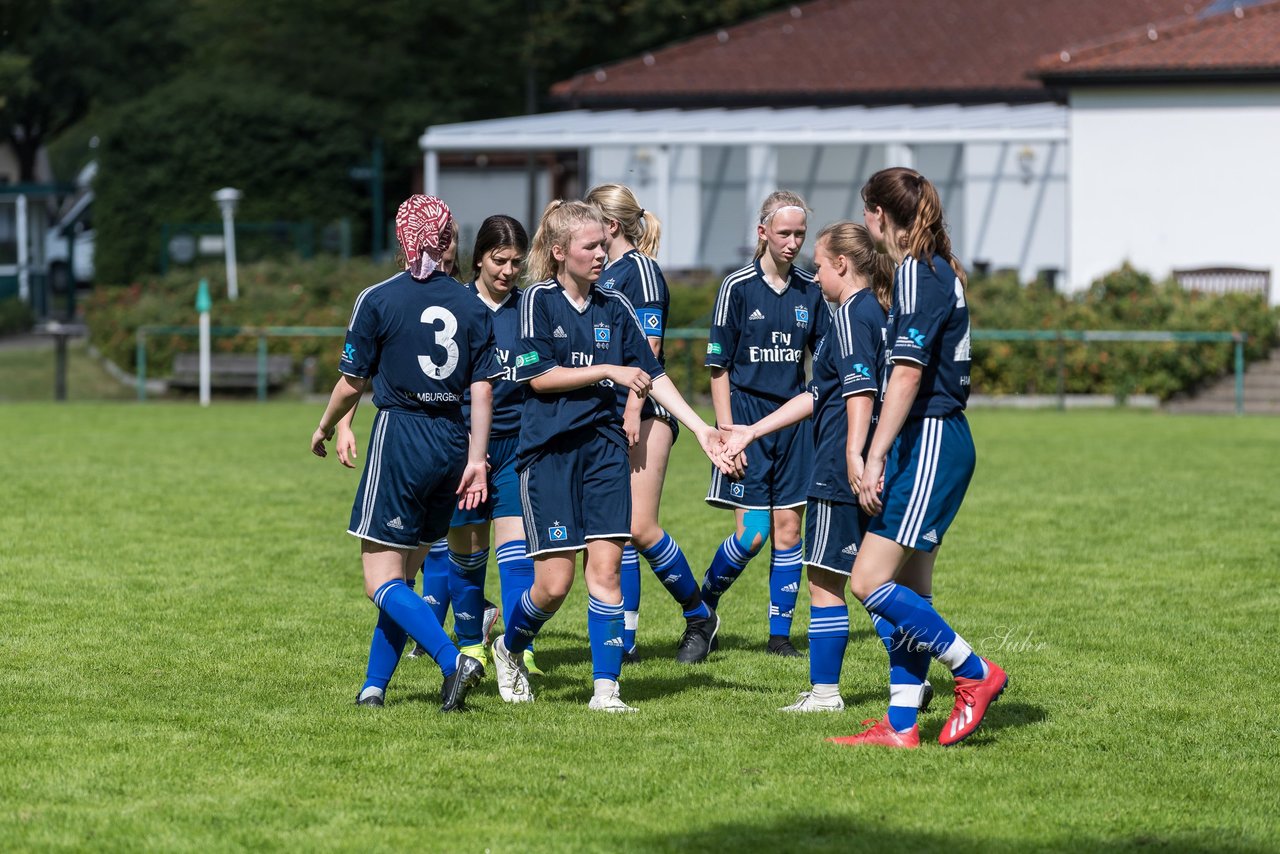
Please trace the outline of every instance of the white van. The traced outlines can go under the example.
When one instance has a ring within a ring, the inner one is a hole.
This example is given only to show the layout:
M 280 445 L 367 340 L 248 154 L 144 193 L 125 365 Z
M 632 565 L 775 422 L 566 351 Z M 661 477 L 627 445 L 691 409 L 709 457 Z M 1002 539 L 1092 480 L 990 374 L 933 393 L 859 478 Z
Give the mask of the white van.
M 54 224 L 47 231 L 45 241 L 45 256 L 50 286 L 55 293 L 65 293 L 72 279 L 77 286 L 86 286 L 92 283 L 94 276 L 94 245 L 93 206 L 94 194 L 91 185 L 97 170 L 96 162 L 90 162 L 77 177 L 77 190 L 63 205 Z

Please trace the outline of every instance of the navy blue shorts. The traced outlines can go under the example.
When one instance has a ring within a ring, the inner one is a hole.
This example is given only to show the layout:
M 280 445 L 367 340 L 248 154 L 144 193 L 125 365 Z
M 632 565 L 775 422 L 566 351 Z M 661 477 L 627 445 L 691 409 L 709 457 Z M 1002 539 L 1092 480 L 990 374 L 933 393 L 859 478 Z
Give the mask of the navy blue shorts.
M 894 442 L 886 461 L 884 477 L 883 511 L 869 521 L 868 532 L 893 540 L 907 547 L 931 553 L 938 546 L 958 511 L 974 471 L 976 462 L 975 449 L 967 421 L 961 412 L 945 418 L 926 418 L 908 421 Z
M 804 551 L 804 563 L 849 577 L 869 519 L 857 504 L 831 501 L 827 499 L 810 497 L 807 504 L 805 524 Z
M 730 508 L 758 509 L 792 508 L 805 506 L 812 473 L 812 426 L 806 421 L 762 437 L 746 449 L 748 467 L 741 481 L 733 481 L 713 466 L 711 483 L 705 500 L 714 506 Z M 750 425 L 782 406 L 778 402 L 753 396 L 734 389 L 730 397 L 732 415 L 735 424 Z
M 465 466 L 468 447 L 468 433 L 460 414 L 455 418 L 410 413 L 398 410 L 380 410 L 374 419 L 367 450 L 366 463 L 353 505 L 348 533 L 363 539 L 393 547 L 410 549 L 438 540 L 446 534 L 457 499 L 455 492 Z
M 641 412 L 641 421 L 655 418 L 664 422 L 670 427 L 673 435 L 673 445 L 678 438 L 680 427 L 678 420 L 665 409 L 650 398 L 646 398 Z
M 488 498 L 483 504 L 471 510 L 455 509 L 450 527 L 485 524 L 494 519 L 502 517 L 519 517 L 523 514 L 520 496 L 519 479 L 515 469 L 518 435 L 491 438 L 488 453 L 489 472 L 488 477 Z
M 548 449 L 519 475 L 528 553 L 530 557 L 551 552 L 583 549 L 591 539 L 626 539 L 630 537 L 631 508 L 630 475 L 628 453 L 620 444 L 597 433 L 587 432 L 570 436 Z

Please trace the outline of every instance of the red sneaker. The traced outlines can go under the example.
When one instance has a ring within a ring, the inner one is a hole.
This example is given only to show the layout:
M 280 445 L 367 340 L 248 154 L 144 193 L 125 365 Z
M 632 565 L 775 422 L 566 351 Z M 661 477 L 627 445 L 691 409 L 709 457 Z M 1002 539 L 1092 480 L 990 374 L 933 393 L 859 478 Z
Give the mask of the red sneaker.
M 899 732 L 890 725 L 887 716 L 879 721 L 870 719 L 862 721 L 863 725 L 870 725 L 868 729 L 855 735 L 827 738 L 826 741 L 836 744 L 848 746 L 865 745 L 876 745 L 899 748 L 916 748 L 919 744 L 918 726 L 913 726 L 909 731 Z
M 980 679 L 955 678 L 955 704 L 952 712 L 939 735 L 939 743 L 945 747 L 959 743 L 977 730 L 988 708 L 1004 691 L 1008 680 L 1007 674 L 995 663 L 984 659 L 988 669 L 987 677 Z

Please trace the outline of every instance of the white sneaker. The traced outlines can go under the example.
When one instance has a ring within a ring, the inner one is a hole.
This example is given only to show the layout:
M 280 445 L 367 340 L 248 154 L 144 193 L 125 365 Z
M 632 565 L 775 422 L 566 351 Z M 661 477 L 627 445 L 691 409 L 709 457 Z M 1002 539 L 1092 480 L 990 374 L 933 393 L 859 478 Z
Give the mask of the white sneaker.
M 498 687 L 501 699 L 509 703 L 531 702 L 535 699 L 530 688 L 528 678 L 522 661 L 508 652 L 503 638 L 499 637 L 493 645 L 492 649 Z
M 482 634 L 483 644 L 486 649 L 492 646 L 493 639 L 493 632 L 496 624 L 501 615 L 501 611 L 498 605 L 485 599 L 482 621 Z
M 788 712 L 815 712 L 832 711 L 836 712 L 843 711 L 845 707 L 842 698 L 838 695 L 831 697 L 819 697 L 814 691 L 806 691 L 799 694 L 798 700 L 794 704 L 780 708 L 779 711 Z
M 620 689 L 615 681 L 610 687 L 598 689 L 589 702 L 589 709 L 593 710 L 620 713 L 639 711 L 622 701 L 620 697 Z

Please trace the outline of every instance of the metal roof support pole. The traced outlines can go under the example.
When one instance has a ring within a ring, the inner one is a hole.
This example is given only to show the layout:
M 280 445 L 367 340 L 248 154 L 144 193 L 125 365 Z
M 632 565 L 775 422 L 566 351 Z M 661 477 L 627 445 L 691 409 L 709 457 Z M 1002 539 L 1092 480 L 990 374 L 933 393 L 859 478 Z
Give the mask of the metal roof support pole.
M 777 189 L 777 150 L 775 146 L 764 144 L 747 145 L 747 192 L 746 196 L 747 216 L 747 258 L 751 257 L 757 242 L 757 229 L 760 207 L 768 195 Z
M 439 197 L 439 154 L 434 148 L 425 148 L 424 153 L 424 187 L 423 191 L 425 195 Z
M 915 168 L 915 154 L 913 146 L 899 142 L 886 144 L 886 167 L 898 167 Z
M 670 218 L 672 215 L 671 202 L 672 191 L 671 146 L 663 144 L 656 147 L 655 165 L 655 178 L 657 186 L 657 209 L 662 217 Z M 669 240 L 664 240 L 659 243 L 658 258 L 659 265 L 664 267 L 668 265 L 670 256 Z
M 29 260 L 29 250 L 30 242 L 28 212 L 28 202 L 26 194 L 19 194 L 15 200 L 15 223 L 17 243 L 18 296 L 24 303 L 31 304 Z

